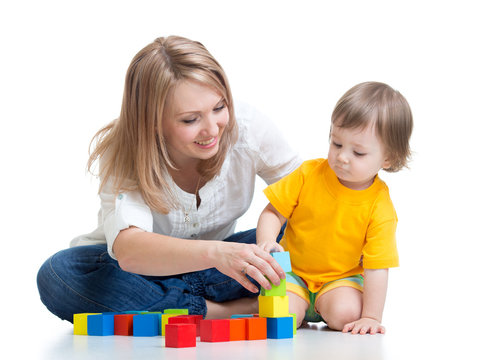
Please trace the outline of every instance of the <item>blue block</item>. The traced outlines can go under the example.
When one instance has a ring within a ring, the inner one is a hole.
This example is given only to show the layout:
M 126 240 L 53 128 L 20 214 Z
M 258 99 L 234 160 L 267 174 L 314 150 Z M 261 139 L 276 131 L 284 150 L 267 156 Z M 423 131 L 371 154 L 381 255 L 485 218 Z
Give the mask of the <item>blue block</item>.
M 293 338 L 293 317 L 289 317 L 267 318 L 267 338 L 274 339 L 278 339 Z
M 133 317 L 133 336 L 142 336 L 146 337 L 151 336 L 156 336 L 160 335 L 160 314 L 140 314 L 142 315 L 137 315 Z
M 232 319 L 237 318 L 247 318 L 254 317 L 254 315 L 252 314 L 235 314 L 231 315 L 231 317 Z
M 290 259 L 290 254 L 287 250 L 283 252 L 272 252 L 271 254 L 273 257 L 279 264 L 286 273 L 292 271 Z
M 114 335 L 114 314 L 99 314 L 97 315 L 89 315 L 87 321 L 88 331 L 88 335 L 95 336 L 103 336 Z

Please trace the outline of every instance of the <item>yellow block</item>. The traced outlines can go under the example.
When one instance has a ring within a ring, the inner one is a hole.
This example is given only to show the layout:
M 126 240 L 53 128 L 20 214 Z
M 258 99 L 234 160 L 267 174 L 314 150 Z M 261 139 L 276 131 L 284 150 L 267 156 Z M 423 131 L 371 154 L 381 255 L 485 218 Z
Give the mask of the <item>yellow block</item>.
M 80 314 L 75 314 L 73 315 L 74 335 L 88 335 L 87 328 L 87 316 L 90 315 L 96 315 L 100 313 L 78 313 Z
M 285 317 L 289 316 L 289 305 L 288 296 L 265 296 L 259 295 L 259 317 Z
M 166 313 L 161 315 L 161 332 L 162 336 L 165 336 L 165 327 L 168 323 L 170 317 L 173 317 L 181 315 L 179 314 L 170 314 Z

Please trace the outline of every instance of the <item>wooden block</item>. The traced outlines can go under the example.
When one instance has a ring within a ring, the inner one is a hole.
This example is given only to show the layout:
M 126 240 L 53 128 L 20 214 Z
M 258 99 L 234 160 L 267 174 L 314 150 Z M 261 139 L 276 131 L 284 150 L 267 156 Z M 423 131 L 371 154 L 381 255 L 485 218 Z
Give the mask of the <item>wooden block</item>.
M 163 312 L 163 313 L 168 314 L 187 315 L 188 315 L 188 309 L 165 309 Z
M 286 273 L 292 271 L 290 259 L 290 254 L 287 250 L 283 252 L 276 252 L 270 253 L 273 257 L 279 264 Z
M 137 315 L 135 314 L 118 314 L 114 316 L 114 334 L 117 335 L 129 336 L 133 336 L 133 317 Z
M 88 331 L 88 335 L 95 336 L 105 336 L 114 335 L 114 314 L 96 314 L 94 315 L 88 315 L 87 322 Z
M 229 319 L 217 319 L 213 320 L 200 320 L 200 340 L 204 342 L 218 342 L 229 341 L 230 337 L 230 328 Z
M 258 298 L 259 302 L 259 317 L 285 317 L 289 315 L 289 305 L 288 296 L 261 296 L 261 294 Z
M 281 279 L 280 284 L 281 285 L 276 286 L 270 282 L 272 288 L 269 290 L 262 287 L 261 286 L 261 290 L 260 295 L 265 296 L 285 296 L 286 294 L 286 279 Z
M 88 315 L 96 315 L 100 313 L 79 313 L 73 315 L 74 336 L 75 335 L 88 335 L 87 328 L 87 321 Z
M 276 339 L 293 338 L 293 317 L 287 316 L 288 317 L 267 318 L 267 337 L 271 339 Z
M 165 326 L 169 323 L 169 319 L 172 317 L 176 317 L 180 315 L 176 314 L 164 314 L 164 312 L 161 316 L 161 335 L 164 336 L 165 336 Z
M 178 324 L 167 324 L 165 327 L 165 347 L 172 347 L 176 348 L 189 347 L 196 347 L 196 324 L 184 324 L 180 323 Z
M 297 315 L 294 313 L 290 313 L 289 316 L 293 317 L 293 335 L 296 335 L 297 331 Z
M 231 319 L 240 318 L 245 318 L 254 317 L 254 314 L 233 314 L 232 316 L 231 314 Z
M 246 338 L 246 319 L 244 318 L 237 319 L 236 317 L 235 319 L 230 319 L 229 323 L 230 325 L 230 341 L 236 341 L 245 340 Z
M 177 315 L 179 316 L 172 317 L 168 319 L 168 324 L 187 323 L 191 323 L 196 325 L 196 336 L 200 336 L 200 321 L 204 319 L 202 315 Z
M 267 319 L 262 317 L 254 317 L 245 319 L 246 323 L 246 340 L 262 340 L 267 338 Z
M 133 317 L 133 336 L 138 336 L 142 337 L 149 336 L 157 336 L 161 334 L 160 327 L 160 314 L 141 314 Z

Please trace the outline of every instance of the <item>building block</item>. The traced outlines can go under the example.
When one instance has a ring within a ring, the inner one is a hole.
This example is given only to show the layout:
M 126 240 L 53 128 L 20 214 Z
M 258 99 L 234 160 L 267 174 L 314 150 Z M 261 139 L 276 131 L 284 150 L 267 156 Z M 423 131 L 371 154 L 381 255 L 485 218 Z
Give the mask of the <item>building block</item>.
M 271 254 L 273 257 L 278 263 L 286 273 L 292 271 L 290 259 L 290 254 L 287 250 L 283 252 L 272 252 Z
M 261 294 L 258 298 L 259 302 L 259 317 L 284 317 L 289 316 L 289 305 L 288 296 L 261 296 Z
M 169 322 L 169 320 L 170 318 L 180 316 L 177 314 L 164 314 L 164 312 L 161 316 L 161 335 L 164 336 L 165 336 L 165 327 Z
M 290 313 L 289 316 L 293 317 L 293 335 L 296 335 L 297 331 L 297 315 L 294 313 Z
M 156 336 L 160 335 L 160 314 L 141 314 L 133 317 L 133 336 Z
M 293 338 L 293 317 L 287 316 L 288 317 L 267 318 L 267 338 L 274 339 L 278 339 Z
M 261 288 L 260 295 L 265 296 L 285 296 L 286 294 L 286 279 L 281 279 L 280 284 L 281 285 L 276 286 L 270 282 L 272 288 L 268 290 L 262 287 Z
M 114 316 L 114 334 L 117 335 L 129 336 L 133 336 L 133 317 L 137 315 L 138 314 L 118 314 Z
M 196 326 L 196 336 L 200 336 L 200 321 L 204 319 L 202 315 L 177 315 L 179 316 L 172 317 L 168 319 L 168 324 L 189 323 L 195 324 Z
M 165 314 L 171 314 L 184 315 L 188 315 L 188 309 L 166 309 L 162 312 Z
M 200 320 L 200 340 L 203 342 L 220 342 L 229 341 L 230 337 L 230 328 L 229 319 L 217 319 L 213 320 Z
M 254 314 L 233 314 L 232 316 L 231 314 L 231 319 L 240 318 L 245 318 L 254 317 Z
M 267 338 L 267 319 L 260 317 L 254 317 L 245 319 L 246 323 L 246 337 L 245 335 L 246 340 L 263 340 Z
M 229 323 L 230 325 L 230 341 L 234 341 L 245 340 L 246 338 L 246 319 L 244 318 L 237 318 L 233 319 L 230 319 Z
M 114 314 L 96 314 L 94 315 L 88 315 L 87 320 L 87 325 L 88 335 L 95 336 L 105 336 L 114 335 Z
M 196 347 L 196 324 L 186 324 L 180 323 L 178 324 L 167 324 L 165 327 L 165 347 L 172 347 L 176 348 L 189 347 Z
M 89 315 L 96 315 L 100 313 L 79 313 L 73 315 L 74 335 L 88 335 L 87 328 L 87 319 Z

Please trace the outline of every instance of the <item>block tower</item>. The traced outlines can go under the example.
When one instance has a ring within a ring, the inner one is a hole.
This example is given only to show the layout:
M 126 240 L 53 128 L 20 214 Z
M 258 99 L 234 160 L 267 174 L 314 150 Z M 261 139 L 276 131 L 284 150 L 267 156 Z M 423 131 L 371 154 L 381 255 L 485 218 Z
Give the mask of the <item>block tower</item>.
M 267 318 L 267 337 L 276 339 L 287 338 L 292 338 L 295 324 L 293 316 L 289 314 L 289 304 L 288 297 L 286 294 L 286 280 L 282 279 L 279 286 L 272 285 L 272 289 L 269 290 L 262 288 L 259 297 L 259 316 L 262 317 Z M 286 273 L 291 271 L 290 257 L 289 252 L 273 252 L 272 255 Z

